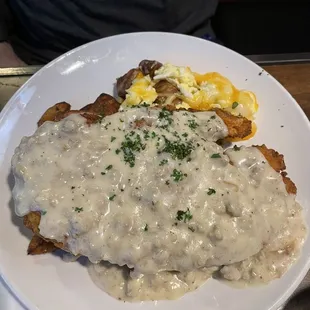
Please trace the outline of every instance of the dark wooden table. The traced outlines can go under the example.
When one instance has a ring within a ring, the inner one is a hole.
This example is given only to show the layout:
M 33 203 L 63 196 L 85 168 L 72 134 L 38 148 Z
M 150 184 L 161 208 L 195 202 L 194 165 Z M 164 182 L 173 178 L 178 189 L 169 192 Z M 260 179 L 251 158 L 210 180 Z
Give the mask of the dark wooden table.
M 291 64 L 271 65 L 263 66 L 263 68 L 278 80 L 291 94 L 302 108 L 310 120 L 310 64 L 306 63 L 302 64 Z

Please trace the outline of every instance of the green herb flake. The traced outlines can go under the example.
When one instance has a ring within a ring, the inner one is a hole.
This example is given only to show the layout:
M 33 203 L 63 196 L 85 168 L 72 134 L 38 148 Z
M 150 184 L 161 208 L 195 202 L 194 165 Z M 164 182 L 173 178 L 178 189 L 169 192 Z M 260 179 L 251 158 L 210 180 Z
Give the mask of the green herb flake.
M 186 178 L 187 176 L 187 174 L 183 174 L 183 172 L 179 170 L 175 169 L 174 169 L 172 174 L 171 175 L 171 176 L 175 182 L 178 182 L 183 180 L 185 176 Z
M 145 149 L 146 145 L 142 143 L 140 135 L 135 133 L 136 132 L 131 132 L 130 134 L 126 134 L 125 136 L 125 140 L 121 143 L 121 150 L 123 151 L 124 161 L 129 164 L 131 168 L 135 166 L 135 153 Z
M 216 190 L 212 188 L 209 188 L 207 194 L 210 195 L 217 193 L 216 192 Z
M 233 148 L 235 152 L 236 151 L 240 151 L 241 147 L 239 147 L 236 145 L 235 144 Z
M 192 219 L 193 217 L 193 216 L 190 211 L 188 207 L 186 211 L 178 210 L 177 212 L 176 219 L 179 221 L 184 221 L 184 223 L 185 223 Z
M 159 166 L 162 166 L 168 163 L 168 160 L 167 159 L 164 159 L 160 162 Z
M 143 230 L 146 231 L 148 231 L 148 224 L 146 224 Z
M 182 160 L 190 155 L 192 151 L 194 148 L 191 142 L 171 141 L 164 137 L 165 143 L 165 145 L 161 152 L 169 153 L 173 159 L 177 159 Z
M 117 154 L 121 153 L 120 152 L 120 149 L 116 149 L 115 152 Z
M 46 215 L 47 211 L 46 210 L 42 210 L 41 213 L 41 215 Z
M 214 115 L 210 117 L 212 118 L 210 119 L 215 119 L 217 117 Z
M 197 122 L 196 121 L 191 119 L 192 120 L 188 120 L 188 124 L 189 128 L 191 128 L 193 130 L 197 128 L 199 126 Z
M 119 120 L 122 124 L 124 121 L 125 120 L 119 119 Z
M 221 158 L 221 155 L 219 153 L 215 153 L 210 156 L 212 158 Z
M 154 131 L 151 133 L 151 137 L 154 138 L 157 136 L 155 132 Z
M 150 138 L 150 135 L 148 130 L 144 130 L 143 132 L 144 134 L 144 139 L 147 140 Z
M 75 207 L 74 211 L 79 213 L 83 211 L 83 207 L 79 208 L 80 207 Z
M 106 173 L 105 172 L 101 172 L 101 175 L 105 175 Z
M 188 227 L 189 230 L 193 232 L 195 232 L 195 229 L 192 227 Z
M 232 107 L 232 109 L 238 108 L 236 107 L 240 104 L 237 102 L 233 102 Z
M 116 138 L 116 137 L 112 136 L 111 138 L 111 142 L 112 142 L 117 139 Z
M 173 121 L 172 117 L 171 116 L 173 113 L 165 108 L 164 108 L 159 112 L 158 119 L 159 119 L 163 121 L 164 121 L 164 125 L 158 126 L 165 129 L 167 129 L 169 124 L 170 125 L 171 125 Z
M 184 137 L 188 137 L 188 133 L 183 133 L 182 136 Z
M 106 168 L 106 170 L 108 170 L 112 169 L 113 165 L 108 165 Z
M 110 201 L 113 201 L 116 196 L 116 194 L 114 194 L 108 198 Z

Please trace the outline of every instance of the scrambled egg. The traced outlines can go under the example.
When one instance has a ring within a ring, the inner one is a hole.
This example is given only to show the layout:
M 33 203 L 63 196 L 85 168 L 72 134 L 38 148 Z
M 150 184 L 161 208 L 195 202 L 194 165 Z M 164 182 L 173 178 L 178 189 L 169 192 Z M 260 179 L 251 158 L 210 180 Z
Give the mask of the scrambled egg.
M 161 80 L 166 80 L 177 87 L 179 90 L 177 97 L 181 99 L 182 103 L 176 106 L 178 108 L 190 108 L 198 110 L 209 110 L 213 108 L 220 108 L 225 110 L 234 115 L 241 115 L 249 119 L 253 119 L 258 109 L 258 105 L 254 93 L 244 90 L 238 90 L 227 78 L 216 72 L 212 72 L 204 74 L 193 73 L 190 68 L 175 66 L 169 63 L 164 65 L 156 71 L 153 80 L 148 76 L 143 76 L 142 73 L 138 75 L 128 90 L 124 104 L 129 105 L 138 105 L 144 103 L 152 105 L 158 96 L 154 87 L 155 83 Z
M 130 88 L 126 90 L 127 94 L 123 104 L 131 106 L 133 105 L 137 105 L 145 103 L 149 105 L 153 104 L 157 97 L 158 96 L 156 91 L 154 87 L 153 86 L 154 84 L 151 79 L 150 76 L 144 76 L 141 72 L 133 81 L 131 86 Z

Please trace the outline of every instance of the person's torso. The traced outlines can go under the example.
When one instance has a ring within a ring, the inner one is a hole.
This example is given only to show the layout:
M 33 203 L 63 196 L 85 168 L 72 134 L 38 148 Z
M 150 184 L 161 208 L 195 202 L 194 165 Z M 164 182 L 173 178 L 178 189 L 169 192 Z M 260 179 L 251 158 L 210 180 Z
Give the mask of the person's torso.
M 38 56 L 37 62 L 49 60 L 79 45 L 104 37 L 122 33 L 142 31 L 166 31 L 201 36 L 209 32 L 209 19 L 215 12 L 217 0 L 193 0 L 189 1 L 175 0 L 68 0 L 48 0 L 44 1 L 30 0 L 9 0 L 10 7 L 15 18 L 17 26 L 16 36 L 13 37 L 18 45 L 22 45 L 35 54 L 35 48 L 43 51 L 42 57 Z

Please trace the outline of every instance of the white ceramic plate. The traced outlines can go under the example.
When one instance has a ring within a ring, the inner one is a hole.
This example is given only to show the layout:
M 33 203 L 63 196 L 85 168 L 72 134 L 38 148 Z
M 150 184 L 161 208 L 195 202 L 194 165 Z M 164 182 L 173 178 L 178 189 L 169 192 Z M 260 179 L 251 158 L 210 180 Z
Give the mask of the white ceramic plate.
M 257 117 L 258 132 L 254 138 L 245 144 L 267 144 L 285 155 L 288 173 L 298 186 L 298 199 L 305 209 L 306 222 L 310 224 L 310 199 L 309 182 L 310 163 L 309 122 L 295 101 L 279 83 L 260 68 L 245 58 L 219 45 L 195 38 L 180 35 L 161 33 L 137 33 L 107 38 L 88 44 L 69 52 L 47 65 L 31 78 L 13 97 L 2 112 L 0 118 L 0 195 L 2 204 L 0 214 L 0 270 L 8 284 L 21 301 L 30 309 L 48 310 L 129 309 L 187 310 L 193 307 L 197 310 L 260 310 L 275 309 L 283 303 L 298 285 L 306 273 L 310 265 L 310 240 L 307 239 L 300 259 L 282 278 L 262 287 L 255 287 L 242 290 L 232 288 L 214 280 L 210 280 L 198 290 L 176 301 L 149 302 L 140 304 L 123 303 L 115 300 L 97 288 L 89 279 L 86 268 L 78 263 L 66 263 L 54 255 L 26 256 L 29 234 L 15 214 L 11 197 L 12 179 L 10 172 L 10 160 L 14 150 L 24 135 L 31 135 L 35 130 L 38 119 L 47 108 L 60 101 L 66 101 L 72 104 L 74 108 L 79 108 L 91 102 L 102 92 L 113 94 L 113 84 L 117 78 L 139 63 L 143 59 L 154 59 L 179 65 L 189 66 L 196 72 L 218 71 L 228 78 L 239 88 L 245 88 L 256 92 L 260 107 Z

